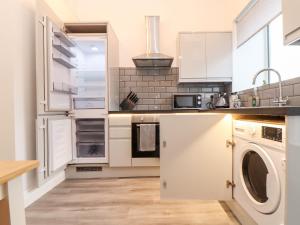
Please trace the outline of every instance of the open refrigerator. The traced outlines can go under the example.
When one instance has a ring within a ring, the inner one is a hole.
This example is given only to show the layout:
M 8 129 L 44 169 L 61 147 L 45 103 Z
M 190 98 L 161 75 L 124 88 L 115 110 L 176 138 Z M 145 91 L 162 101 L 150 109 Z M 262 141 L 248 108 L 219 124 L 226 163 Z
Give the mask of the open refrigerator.
M 66 24 L 62 22 L 52 13 L 46 13 L 44 9 L 37 17 L 36 37 L 37 65 L 37 117 L 36 121 L 37 147 L 37 158 L 40 162 L 40 167 L 38 173 L 40 184 L 53 174 L 64 169 L 68 164 L 89 163 L 108 163 L 108 110 L 117 107 L 118 101 L 118 42 L 116 37 L 108 23 L 72 23 Z

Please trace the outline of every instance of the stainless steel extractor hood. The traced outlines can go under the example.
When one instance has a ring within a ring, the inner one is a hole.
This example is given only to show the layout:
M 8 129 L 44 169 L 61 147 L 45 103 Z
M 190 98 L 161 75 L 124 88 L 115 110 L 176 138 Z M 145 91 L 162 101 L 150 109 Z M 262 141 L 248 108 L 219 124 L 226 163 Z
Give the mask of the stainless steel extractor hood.
M 146 20 L 147 42 L 147 48 L 146 53 L 132 58 L 134 63 L 136 67 L 141 68 L 163 67 L 171 67 L 174 58 L 160 53 L 159 42 L 159 16 L 145 16 Z

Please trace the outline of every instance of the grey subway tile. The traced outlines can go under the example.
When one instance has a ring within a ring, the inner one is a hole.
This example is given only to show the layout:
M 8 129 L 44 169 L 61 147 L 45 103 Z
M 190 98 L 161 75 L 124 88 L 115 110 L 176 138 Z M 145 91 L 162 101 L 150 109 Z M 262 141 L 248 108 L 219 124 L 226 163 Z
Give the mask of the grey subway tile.
M 166 92 L 177 92 L 177 87 L 166 87 Z
M 172 81 L 160 81 L 160 86 L 163 86 L 168 87 L 172 86 Z
M 161 95 L 163 94 L 159 93 L 148 93 L 148 97 L 151 98 L 158 99 L 156 98 L 161 98 Z
M 160 92 L 158 93 L 166 92 L 166 87 L 155 87 L 155 92 Z
M 149 110 L 160 110 L 160 108 L 161 110 L 160 105 L 149 105 Z

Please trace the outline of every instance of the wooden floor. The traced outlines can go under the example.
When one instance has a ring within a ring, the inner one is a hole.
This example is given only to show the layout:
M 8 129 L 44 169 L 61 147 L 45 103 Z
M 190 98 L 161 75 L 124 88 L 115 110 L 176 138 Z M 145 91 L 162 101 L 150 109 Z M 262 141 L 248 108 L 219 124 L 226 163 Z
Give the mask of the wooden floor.
M 26 209 L 27 225 L 235 225 L 239 224 L 233 218 L 231 214 L 216 201 L 161 201 L 159 194 L 159 178 L 132 178 L 128 179 L 115 179 L 67 180 Z

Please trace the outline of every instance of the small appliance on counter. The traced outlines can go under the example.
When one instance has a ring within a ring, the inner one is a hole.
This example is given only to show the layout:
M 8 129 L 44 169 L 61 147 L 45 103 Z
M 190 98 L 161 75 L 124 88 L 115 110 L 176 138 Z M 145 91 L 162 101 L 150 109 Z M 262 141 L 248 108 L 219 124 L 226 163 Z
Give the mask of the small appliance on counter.
M 201 109 L 202 105 L 202 96 L 199 94 L 175 94 L 177 95 L 173 95 L 173 109 Z
M 137 102 L 138 102 L 139 98 L 137 97 L 136 93 L 135 93 L 131 91 L 130 92 L 125 99 L 121 102 L 120 107 L 123 110 L 127 110 L 125 111 L 131 110 L 135 107 Z
M 208 109 L 223 108 L 227 108 L 229 107 L 226 93 L 218 93 L 210 96 L 210 100 L 206 105 Z
M 230 108 L 240 108 L 241 106 L 241 100 L 240 100 L 238 95 L 237 92 L 233 92 L 235 93 L 231 93 L 229 101 Z
M 218 93 L 220 94 L 215 94 L 216 98 L 215 96 L 216 103 L 215 101 L 215 107 L 218 108 L 227 108 L 229 107 L 226 97 L 227 99 L 226 93 Z

